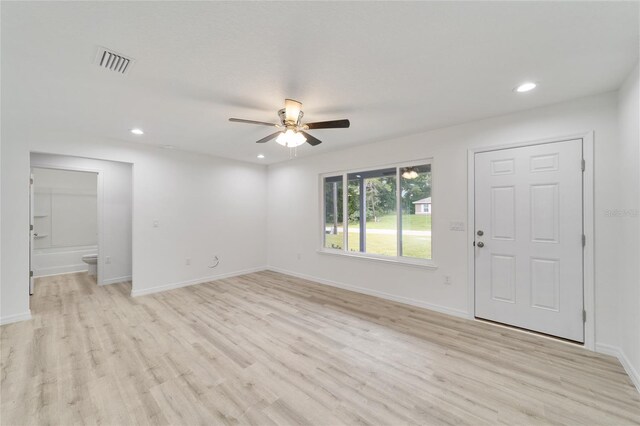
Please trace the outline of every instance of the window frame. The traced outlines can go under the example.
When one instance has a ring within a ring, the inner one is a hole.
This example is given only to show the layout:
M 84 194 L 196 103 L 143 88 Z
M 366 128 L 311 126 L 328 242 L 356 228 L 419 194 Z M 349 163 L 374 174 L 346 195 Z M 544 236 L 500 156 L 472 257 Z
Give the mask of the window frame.
M 431 171 L 431 196 L 433 205 L 435 192 L 434 163 L 433 157 L 416 160 L 405 161 L 388 164 L 328 172 L 319 174 L 320 220 L 320 247 L 317 251 L 322 254 L 342 256 L 372 261 L 422 267 L 429 269 L 436 269 L 434 243 L 434 216 L 431 212 L 431 259 L 424 259 L 402 256 L 402 217 L 401 200 L 402 192 L 400 168 L 424 165 L 430 165 Z M 363 173 L 390 168 L 396 168 L 396 212 L 397 220 L 396 225 L 397 233 L 397 256 L 391 256 L 362 252 L 353 252 L 348 250 L 348 237 L 349 229 L 348 216 L 348 174 Z M 325 178 L 334 178 L 342 175 L 343 233 L 343 249 L 325 248 L 326 228 L 326 221 L 324 184 Z

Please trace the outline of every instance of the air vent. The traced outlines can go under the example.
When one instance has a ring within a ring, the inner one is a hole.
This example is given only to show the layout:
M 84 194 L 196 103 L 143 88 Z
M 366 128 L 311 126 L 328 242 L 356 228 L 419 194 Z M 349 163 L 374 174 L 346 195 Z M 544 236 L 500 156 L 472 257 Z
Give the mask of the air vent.
M 98 66 L 107 70 L 123 74 L 125 74 L 129 72 L 133 65 L 134 61 L 133 59 L 103 47 L 99 47 L 96 55 L 95 62 Z

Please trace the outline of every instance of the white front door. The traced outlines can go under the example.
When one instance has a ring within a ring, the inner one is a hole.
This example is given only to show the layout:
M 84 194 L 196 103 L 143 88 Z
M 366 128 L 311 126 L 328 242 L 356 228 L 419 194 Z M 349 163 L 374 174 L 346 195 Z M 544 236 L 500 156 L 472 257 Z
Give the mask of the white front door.
M 566 141 L 477 153 L 475 161 L 475 316 L 580 342 L 584 342 L 583 303 L 583 251 L 582 140 Z

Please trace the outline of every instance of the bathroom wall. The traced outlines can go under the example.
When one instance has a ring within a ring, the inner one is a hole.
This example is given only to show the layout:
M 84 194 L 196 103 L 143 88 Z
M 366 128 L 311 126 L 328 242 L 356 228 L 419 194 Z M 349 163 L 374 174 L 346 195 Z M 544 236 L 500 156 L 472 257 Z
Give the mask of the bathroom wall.
M 44 167 L 88 171 L 97 173 L 98 201 L 98 237 L 99 249 L 98 274 L 99 284 L 110 284 L 130 280 L 132 273 L 132 168 L 131 164 L 118 162 L 59 155 L 31 153 L 31 167 Z M 64 263 L 71 257 L 75 259 L 88 251 L 94 251 L 89 247 L 81 247 L 75 246 L 75 253 L 57 253 L 57 257 L 49 256 L 45 257 L 41 256 L 34 258 L 34 264 L 49 273 L 55 273 L 56 262 Z
M 87 265 L 81 259 L 84 254 L 98 253 L 98 224 L 97 173 L 56 169 L 32 168 L 32 175 L 34 180 L 33 219 L 34 231 L 32 269 L 36 277 L 41 276 L 83 271 L 87 271 Z

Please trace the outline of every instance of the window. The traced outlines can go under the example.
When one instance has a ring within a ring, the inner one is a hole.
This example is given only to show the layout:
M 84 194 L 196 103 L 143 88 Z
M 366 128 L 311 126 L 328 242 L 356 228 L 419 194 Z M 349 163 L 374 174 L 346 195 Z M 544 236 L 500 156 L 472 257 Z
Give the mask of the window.
M 402 234 L 401 238 L 402 246 L 402 256 L 425 259 L 431 259 L 431 166 L 429 164 L 401 169 L 400 178 L 400 185 L 401 189 L 400 204 L 402 213 L 401 226 Z
M 342 176 L 326 177 L 323 182 L 324 192 L 324 204 L 325 208 L 324 221 L 324 230 L 325 234 L 324 243 L 324 248 L 337 249 L 342 249 L 344 241 L 343 206 L 343 180 Z
M 430 162 L 420 163 L 327 176 L 323 178 L 324 198 L 324 248 L 345 253 L 402 259 L 427 260 L 432 259 L 431 218 L 432 206 L 431 199 L 432 183 Z

